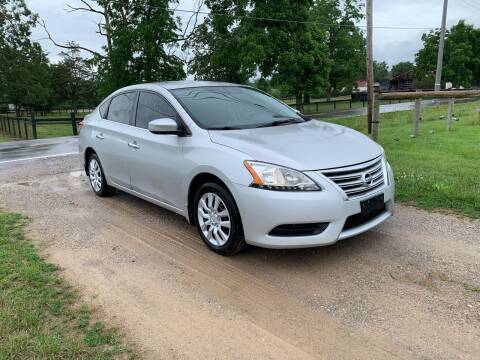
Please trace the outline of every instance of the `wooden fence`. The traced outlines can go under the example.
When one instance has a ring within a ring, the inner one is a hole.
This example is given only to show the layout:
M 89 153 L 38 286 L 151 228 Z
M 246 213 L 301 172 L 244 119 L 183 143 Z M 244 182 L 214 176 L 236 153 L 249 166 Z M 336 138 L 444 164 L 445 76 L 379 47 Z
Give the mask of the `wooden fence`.
M 413 126 L 412 137 L 419 137 L 421 116 L 421 99 L 449 99 L 448 104 L 447 129 L 448 131 L 452 131 L 453 117 L 453 108 L 456 98 L 464 99 L 480 97 L 480 90 L 460 90 L 448 91 L 428 91 L 406 92 L 390 92 L 382 93 L 378 92 L 375 94 L 374 109 L 371 135 L 374 140 L 378 140 L 378 135 L 380 119 L 380 103 L 383 101 L 390 101 L 401 100 L 415 101 L 415 109 L 413 117 Z
M 71 125 L 72 135 L 78 135 L 78 123 L 84 119 L 78 117 L 74 112 L 70 112 L 70 117 L 60 118 L 62 117 L 37 117 L 34 112 L 28 117 L 4 115 L 0 115 L 0 132 L 17 139 L 37 139 L 38 137 L 37 126 L 64 125 Z

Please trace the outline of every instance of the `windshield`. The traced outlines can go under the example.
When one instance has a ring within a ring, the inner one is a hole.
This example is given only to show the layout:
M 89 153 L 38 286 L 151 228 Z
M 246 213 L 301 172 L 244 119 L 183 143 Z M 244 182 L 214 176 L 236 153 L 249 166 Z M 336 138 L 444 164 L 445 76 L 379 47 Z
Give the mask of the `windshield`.
M 291 108 L 287 106 L 275 99 L 259 91 L 247 87 L 231 86 L 215 86 L 213 87 L 203 87 L 189 88 L 170 90 L 173 94 L 200 127 L 212 130 L 219 129 L 225 130 L 284 125 L 291 123 L 302 122 L 306 121 Z

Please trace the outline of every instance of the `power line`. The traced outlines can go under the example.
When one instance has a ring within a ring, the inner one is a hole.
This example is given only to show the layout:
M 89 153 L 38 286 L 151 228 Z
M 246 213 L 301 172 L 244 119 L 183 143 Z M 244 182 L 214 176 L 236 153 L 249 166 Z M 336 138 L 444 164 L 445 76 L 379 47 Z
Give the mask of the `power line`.
M 283 23 L 311 24 L 315 24 L 325 26 L 336 26 L 349 27 L 352 25 L 333 23 L 327 23 L 315 21 L 304 21 L 273 18 L 258 17 L 247 15 L 243 15 L 239 16 L 235 16 L 238 18 L 255 20 L 262 21 L 267 21 Z M 430 27 L 414 27 L 380 26 L 373 26 L 374 29 L 397 30 L 437 30 L 440 28 Z M 231 16 L 230 14 L 224 13 L 209 12 L 205 11 L 201 11 L 182 9 L 168 9 L 174 12 L 193 13 L 197 13 L 203 15 L 227 16 Z M 367 25 L 358 24 L 357 27 L 363 28 L 367 29 Z
M 480 10 L 480 8 L 477 3 L 474 2 L 470 0 L 460 0 L 464 3 L 467 4 L 472 8 L 476 10 Z
M 473 3 L 470 2 L 466 0 L 459 0 L 470 10 L 472 10 L 478 14 L 480 14 L 480 7 L 479 7 Z

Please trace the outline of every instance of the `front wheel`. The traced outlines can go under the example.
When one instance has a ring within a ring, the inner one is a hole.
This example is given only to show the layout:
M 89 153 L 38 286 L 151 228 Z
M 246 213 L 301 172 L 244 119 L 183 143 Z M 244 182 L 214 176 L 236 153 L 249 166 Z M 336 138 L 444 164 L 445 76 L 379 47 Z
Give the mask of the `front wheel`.
M 196 227 L 202 239 L 209 248 L 215 252 L 222 255 L 232 255 L 237 253 L 245 247 L 245 243 L 240 215 L 234 200 L 230 193 L 223 187 L 215 183 L 206 183 L 199 188 L 194 199 L 194 214 Z

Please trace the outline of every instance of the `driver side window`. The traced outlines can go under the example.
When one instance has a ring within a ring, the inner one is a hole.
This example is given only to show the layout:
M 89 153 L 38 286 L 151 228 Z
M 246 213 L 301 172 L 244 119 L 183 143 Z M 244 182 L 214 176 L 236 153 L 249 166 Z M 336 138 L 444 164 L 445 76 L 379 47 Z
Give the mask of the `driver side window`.
M 153 93 L 147 92 L 141 92 L 139 97 L 136 120 L 136 127 L 148 129 L 148 123 L 153 120 L 164 118 L 171 118 L 176 120 L 177 116 L 175 111 L 169 103 L 162 97 Z

